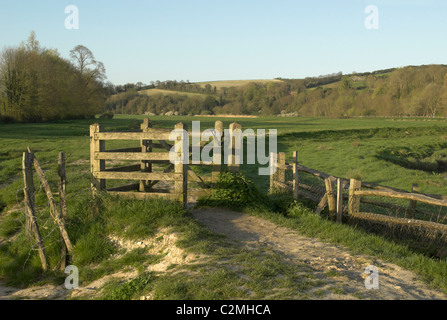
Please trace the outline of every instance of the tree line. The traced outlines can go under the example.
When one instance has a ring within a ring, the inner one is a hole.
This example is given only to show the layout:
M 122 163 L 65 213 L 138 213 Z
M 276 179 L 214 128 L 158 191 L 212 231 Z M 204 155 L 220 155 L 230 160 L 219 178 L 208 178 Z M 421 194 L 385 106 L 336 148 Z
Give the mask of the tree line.
M 103 110 L 106 97 L 104 81 L 106 77 L 104 65 L 95 59 L 93 53 L 87 48 L 81 45 L 77 46 L 70 51 L 70 59 L 63 58 L 56 49 L 42 48 L 37 40 L 33 31 L 26 41 L 17 46 L 4 48 L 0 55 L 0 121 L 37 122 L 63 119 L 90 118 Z
M 153 95 L 138 94 L 137 90 L 131 90 L 110 96 L 106 103 L 106 109 L 118 113 L 141 114 L 145 113 L 162 114 L 172 111 L 182 115 L 204 114 L 269 115 L 291 114 L 304 116 L 339 117 L 366 116 L 411 116 L 428 117 L 447 116 L 447 65 L 426 65 L 424 66 L 413 66 L 346 75 L 340 73 L 306 79 L 283 79 L 279 82 L 263 83 L 254 83 L 241 87 L 219 88 L 204 88 L 192 83 L 181 81 L 160 82 L 154 83 L 152 87 L 175 91 L 172 95 L 161 94 Z M 202 93 L 202 96 L 182 95 L 182 92 L 191 92 Z

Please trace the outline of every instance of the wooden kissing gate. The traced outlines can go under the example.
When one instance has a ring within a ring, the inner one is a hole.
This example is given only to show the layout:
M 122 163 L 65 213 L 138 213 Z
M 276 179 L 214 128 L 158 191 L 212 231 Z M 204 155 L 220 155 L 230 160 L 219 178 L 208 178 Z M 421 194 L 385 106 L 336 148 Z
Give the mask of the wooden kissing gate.
M 213 152 L 213 159 L 211 163 L 201 161 L 197 163 L 189 161 L 172 163 L 170 159 L 170 153 L 174 148 L 181 151 L 181 146 L 176 145 L 182 143 L 180 136 L 176 141 L 169 141 L 172 130 L 168 129 L 154 128 L 147 117 L 141 125 L 141 132 L 105 132 L 102 126 L 96 123 L 90 126 L 90 156 L 93 194 L 104 190 L 111 194 L 136 199 L 143 199 L 157 197 L 180 201 L 185 205 L 200 196 L 208 194 L 211 188 L 217 181 L 222 168 L 223 152 Z M 232 123 L 227 131 L 230 137 L 228 169 L 232 171 L 238 170 L 239 166 L 234 160 L 240 146 L 231 138 L 237 130 L 241 130 L 241 126 L 237 123 Z M 105 142 L 114 140 L 128 140 L 139 141 L 140 146 L 110 150 L 106 150 Z M 214 147 L 222 148 L 224 137 L 223 123 L 216 120 L 214 129 L 216 134 L 213 138 Z M 110 188 L 106 188 L 106 180 L 131 180 L 139 182 Z M 192 166 L 212 166 L 211 177 L 200 175 L 192 170 Z M 118 167 L 106 167 L 106 161 L 133 162 L 135 164 Z M 187 126 L 181 122 L 175 125 L 175 131 L 187 130 Z M 200 187 L 194 189 L 188 182 L 195 182 Z M 200 147 L 195 150 L 201 153 L 203 144 L 208 142 L 203 140 Z M 189 146 L 188 157 L 191 156 L 194 146 Z M 192 136 L 190 131 L 187 136 Z

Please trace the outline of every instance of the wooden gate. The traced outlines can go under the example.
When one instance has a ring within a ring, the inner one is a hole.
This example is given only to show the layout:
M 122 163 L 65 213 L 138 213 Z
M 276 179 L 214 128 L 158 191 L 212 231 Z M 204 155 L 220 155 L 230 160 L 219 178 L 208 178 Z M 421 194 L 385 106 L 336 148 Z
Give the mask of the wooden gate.
M 111 194 L 138 199 L 144 199 L 150 197 L 161 197 L 186 203 L 208 193 L 211 187 L 216 183 L 224 162 L 222 160 L 223 152 L 213 154 L 212 162 L 208 163 L 201 161 L 197 163 L 193 162 L 173 164 L 170 159 L 170 153 L 177 143 L 181 144 L 181 138 L 176 141 L 169 141 L 172 130 L 168 129 L 153 128 L 147 117 L 142 124 L 140 132 L 105 132 L 102 126 L 96 123 L 90 126 L 90 151 L 92 182 L 92 189 L 94 193 L 100 191 L 107 191 Z M 128 140 L 139 141 L 140 147 L 135 147 L 106 150 L 106 141 L 116 141 L 118 140 Z M 222 146 L 224 139 L 223 122 L 216 121 L 215 126 L 216 132 L 221 136 L 214 136 L 214 145 L 222 151 Z M 106 189 L 106 180 L 132 180 L 138 182 Z M 194 166 L 212 166 L 211 176 L 205 176 L 197 173 L 193 170 Z M 229 156 L 233 158 L 229 169 L 238 170 L 238 166 L 234 160 L 236 143 L 230 143 L 231 149 Z M 106 161 L 132 162 L 132 164 L 118 167 L 106 167 Z M 232 123 L 228 132 L 231 138 L 233 130 L 240 129 L 240 124 Z M 187 125 L 178 122 L 174 129 L 187 131 Z M 188 146 L 188 159 L 192 156 L 193 146 Z M 203 144 L 196 151 L 201 152 Z M 188 131 L 188 138 L 193 134 Z M 177 146 L 180 151 L 182 146 Z M 199 188 L 194 188 L 195 184 Z

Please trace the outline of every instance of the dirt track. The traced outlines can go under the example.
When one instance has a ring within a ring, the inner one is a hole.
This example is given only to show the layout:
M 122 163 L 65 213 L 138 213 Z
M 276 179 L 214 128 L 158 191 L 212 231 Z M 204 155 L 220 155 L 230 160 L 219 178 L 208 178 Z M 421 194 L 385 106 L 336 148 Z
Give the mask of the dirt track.
M 351 255 L 346 248 L 338 246 L 327 244 L 315 239 L 306 237 L 293 230 L 278 226 L 269 221 L 242 213 L 219 209 L 203 209 L 192 212 L 196 219 L 214 232 L 224 235 L 242 245 L 255 249 L 260 246 L 269 246 L 283 255 L 285 261 L 292 263 L 305 263 L 311 267 L 317 277 L 325 280 L 328 286 L 342 287 L 345 294 L 341 295 L 328 294 L 322 299 L 356 299 L 350 294 L 359 293 L 366 299 L 403 300 L 438 299 L 447 300 L 447 295 L 432 289 L 418 279 L 417 275 L 396 265 L 384 262 L 371 257 L 360 255 Z M 379 286 L 378 290 L 365 288 L 365 278 L 369 275 L 365 274 L 365 268 L 371 265 L 377 266 L 379 273 Z M 326 273 L 331 270 L 338 275 L 334 277 L 327 277 Z

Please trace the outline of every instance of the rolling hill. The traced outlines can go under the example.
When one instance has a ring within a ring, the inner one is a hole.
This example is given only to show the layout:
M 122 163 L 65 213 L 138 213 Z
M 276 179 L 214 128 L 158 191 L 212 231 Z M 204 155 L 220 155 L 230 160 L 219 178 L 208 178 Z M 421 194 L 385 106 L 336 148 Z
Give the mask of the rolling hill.
M 193 83 L 181 81 L 158 82 L 157 87 L 142 91 L 132 90 L 111 96 L 107 102 L 107 110 L 117 113 L 138 114 L 149 112 L 156 114 L 163 114 L 171 110 L 181 115 L 194 115 L 198 114 L 209 115 L 229 114 L 238 115 L 274 115 L 317 116 L 338 118 L 343 117 L 373 116 L 388 117 L 447 117 L 447 65 L 424 65 L 422 66 L 411 66 L 344 75 L 339 73 L 301 79 L 241 80 L 209 81 Z

